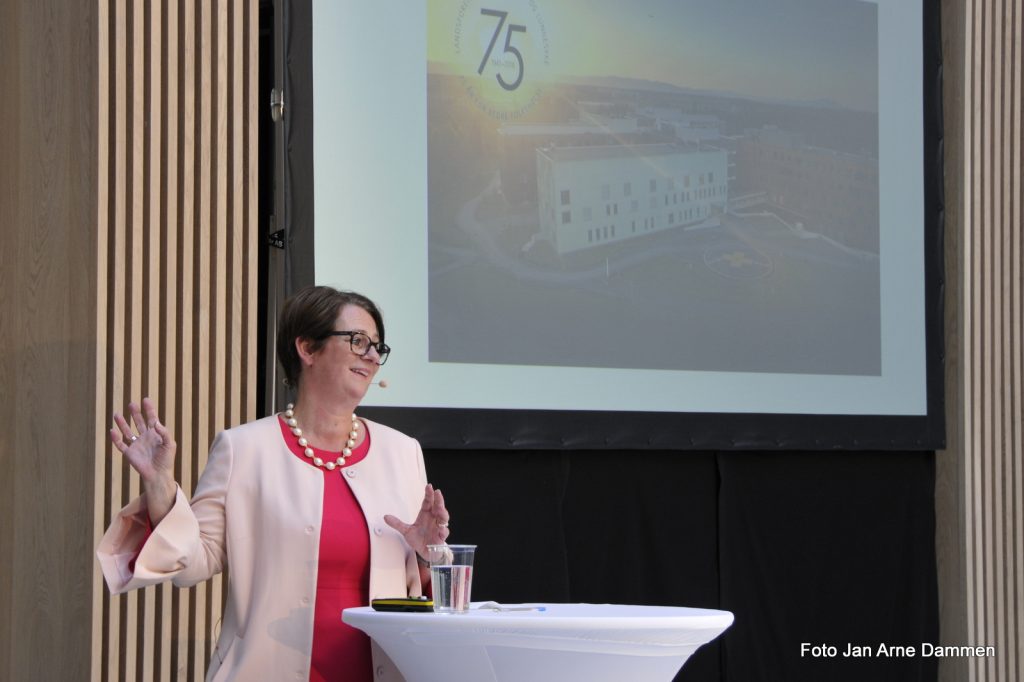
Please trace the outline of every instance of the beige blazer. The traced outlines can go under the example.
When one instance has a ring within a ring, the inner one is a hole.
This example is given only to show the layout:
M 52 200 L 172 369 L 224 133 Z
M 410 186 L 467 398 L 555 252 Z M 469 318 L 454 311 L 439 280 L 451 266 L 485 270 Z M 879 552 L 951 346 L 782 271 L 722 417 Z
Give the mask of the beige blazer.
M 192 586 L 229 567 L 228 596 L 218 639 L 206 680 L 308 680 L 313 632 L 313 618 L 323 500 L 323 471 L 297 459 L 286 446 L 276 415 L 221 432 L 213 443 L 206 467 L 190 503 L 179 488 L 174 506 L 145 543 L 131 572 L 128 567 L 146 532 L 147 514 L 144 495 L 132 501 L 116 516 L 101 541 L 97 553 L 109 590 L 115 594 L 169 580 L 178 586 Z M 384 513 L 410 522 L 419 511 L 427 478 L 419 442 L 391 428 L 365 420 L 372 441 L 366 459 L 332 474 L 345 476 L 365 515 L 370 534 L 370 598 L 420 595 L 421 588 L 415 556 L 400 534 L 385 524 Z M 392 682 L 403 679 L 395 666 L 374 642 L 373 657 L 376 680 Z

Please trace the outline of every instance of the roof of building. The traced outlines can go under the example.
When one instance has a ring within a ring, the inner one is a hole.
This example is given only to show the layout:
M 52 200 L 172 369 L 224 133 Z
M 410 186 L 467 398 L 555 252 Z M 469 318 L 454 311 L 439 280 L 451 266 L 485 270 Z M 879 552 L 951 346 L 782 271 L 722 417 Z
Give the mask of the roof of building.
M 686 155 L 700 153 L 726 153 L 720 150 L 703 148 L 696 144 L 679 143 L 675 144 L 663 143 L 654 144 L 577 146 L 569 147 L 550 147 L 537 149 L 537 153 L 541 154 L 554 161 L 572 161 L 623 158 L 646 158 L 654 156 L 679 155 Z

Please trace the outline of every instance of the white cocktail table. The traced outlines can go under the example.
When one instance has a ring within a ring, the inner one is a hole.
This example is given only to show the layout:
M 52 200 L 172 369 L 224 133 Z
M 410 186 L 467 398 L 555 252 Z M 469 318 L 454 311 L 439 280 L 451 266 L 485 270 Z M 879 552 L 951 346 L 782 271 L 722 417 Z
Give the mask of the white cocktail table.
M 694 650 L 718 636 L 734 622 L 731 612 L 696 608 L 587 604 L 536 604 L 544 611 L 497 611 L 477 609 L 477 602 L 468 614 L 378 612 L 367 606 L 343 611 L 343 621 L 367 633 L 390 656 L 408 682 L 605 682 L 670 682 Z

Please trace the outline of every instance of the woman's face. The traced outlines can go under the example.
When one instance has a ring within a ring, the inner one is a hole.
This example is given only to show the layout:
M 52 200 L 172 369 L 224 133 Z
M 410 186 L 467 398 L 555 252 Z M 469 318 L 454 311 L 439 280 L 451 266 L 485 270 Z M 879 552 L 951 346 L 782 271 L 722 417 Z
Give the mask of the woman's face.
M 366 393 L 379 367 L 379 357 L 375 348 L 370 348 L 365 356 L 360 356 L 352 350 L 349 336 L 334 336 L 327 339 L 319 352 L 315 355 L 312 366 L 308 368 L 311 385 L 332 393 L 339 392 L 335 397 L 341 400 L 358 404 Z M 372 316 L 361 307 L 349 303 L 340 310 L 334 327 L 335 331 L 363 332 L 375 343 L 379 341 L 378 331 Z M 308 377 L 304 376 L 303 383 Z

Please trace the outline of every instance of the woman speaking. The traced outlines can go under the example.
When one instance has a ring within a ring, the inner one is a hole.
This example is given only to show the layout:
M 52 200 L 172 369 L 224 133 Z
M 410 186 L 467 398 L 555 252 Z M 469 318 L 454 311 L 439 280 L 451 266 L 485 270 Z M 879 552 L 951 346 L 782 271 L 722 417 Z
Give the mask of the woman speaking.
M 355 415 L 356 409 L 389 353 L 381 312 L 371 300 L 358 294 L 321 286 L 302 289 L 285 303 L 278 326 L 277 353 L 288 383 L 296 392 L 296 401 L 285 412 L 221 432 L 211 446 L 208 462 L 190 502 L 173 478 L 176 444 L 150 399 L 129 406 L 128 418 L 116 413 L 110 440 L 142 478 L 143 494 L 120 511 L 101 541 L 97 554 L 112 594 L 169 580 L 179 586 L 191 586 L 229 568 L 228 595 L 219 636 L 207 674 L 207 680 L 402 680 L 397 668 L 365 635 L 340 621 L 343 608 L 368 605 L 371 598 L 420 595 L 430 576 L 423 563 L 427 545 L 447 539 L 449 516 L 441 492 L 427 484 L 421 448 L 413 438 Z

